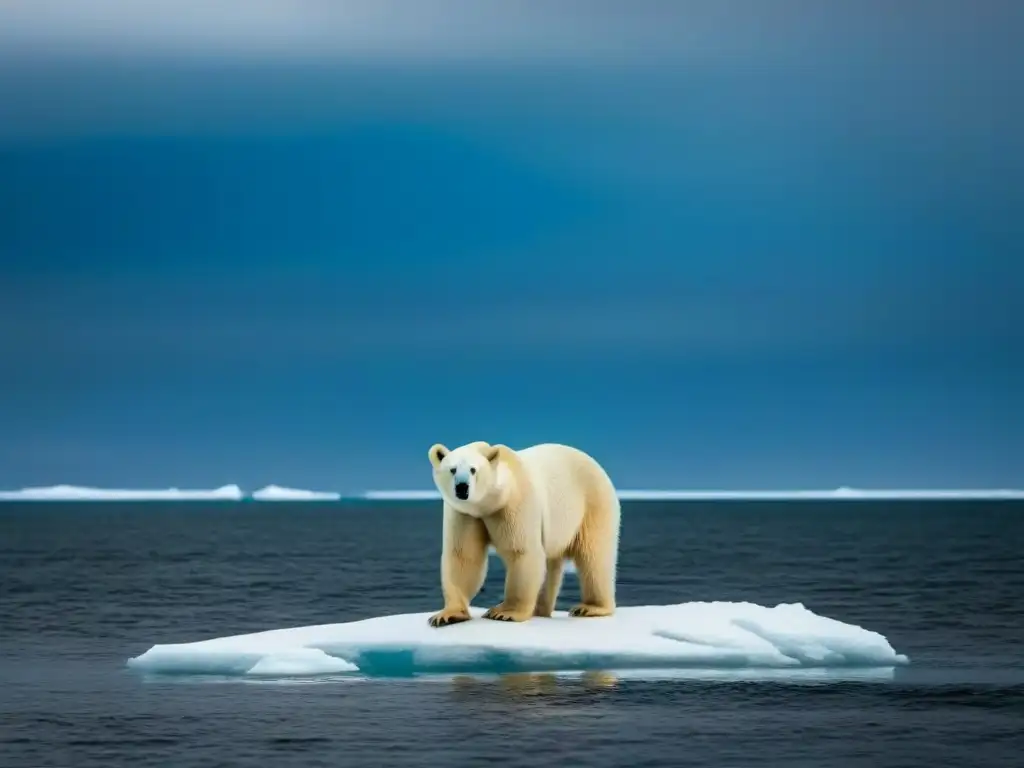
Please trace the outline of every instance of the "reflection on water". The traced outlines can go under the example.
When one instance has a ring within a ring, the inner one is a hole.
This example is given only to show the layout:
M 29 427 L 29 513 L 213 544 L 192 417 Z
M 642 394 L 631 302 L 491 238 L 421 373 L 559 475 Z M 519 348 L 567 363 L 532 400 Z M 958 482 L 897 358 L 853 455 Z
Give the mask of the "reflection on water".
M 514 673 L 496 676 L 457 675 L 451 678 L 453 691 L 457 693 L 478 693 L 483 690 L 496 690 L 515 697 L 525 697 L 547 695 L 558 693 L 559 686 L 592 691 L 610 690 L 615 688 L 619 679 L 614 673 L 607 671 L 587 671 L 580 674 L 563 674 L 548 672 L 534 672 Z

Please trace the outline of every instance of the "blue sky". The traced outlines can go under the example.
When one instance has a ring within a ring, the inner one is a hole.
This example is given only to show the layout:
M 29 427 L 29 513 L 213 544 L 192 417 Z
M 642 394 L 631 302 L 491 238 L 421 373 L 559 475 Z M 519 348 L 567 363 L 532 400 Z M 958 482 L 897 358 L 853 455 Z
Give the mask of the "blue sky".
M 63 482 L 115 486 L 293 485 L 344 489 L 429 487 L 428 445 L 483 439 L 517 445 L 549 440 L 575 443 L 599 456 L 621 487 L 726 488 L 1023 486 L 1024 482 L 1024 328 L 1017 309 L 1024 279 L 1024 111 L 1018 87 L 1023 14 L 1015 3 L 848 3 L 572 2 L 487 5 L 451 2 L 157 4 L 104 0 L 58 14 L 44 1 L 7 3 L 0 13 L 0 421 L 0 488 Z

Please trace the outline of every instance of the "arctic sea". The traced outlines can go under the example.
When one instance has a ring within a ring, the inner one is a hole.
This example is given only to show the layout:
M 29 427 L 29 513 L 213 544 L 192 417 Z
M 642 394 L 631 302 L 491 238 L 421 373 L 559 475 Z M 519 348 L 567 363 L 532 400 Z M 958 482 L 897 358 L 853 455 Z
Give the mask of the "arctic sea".
M 621 606 L 659 606 L 698 601 L 801 603 L 816 614 L 878 633 L 911 662 L 877 676 L 672 675 L 605 669 L 569 676 L 550 671 L 495 675 L 468 673 L 412 678 L 149 676 L 126 665 L 154 646 L 290 627 L 335 623 L 439 609 L 440 510 L 437 501 L 213 502 L 16 502 L 0 504 L 0 761 L 3 768 L 76 766 L 490 766 L 829 766 L 1013 766 L 1024 749 L 1024 501 L 902 500 L 627 501 L 624 505 L 618 595 Z M 496 560 L 477 606 L 499 601 L 504 570 Z M 563 610 L 579 598 L 576 578 L 568 574 L 558 607 Z

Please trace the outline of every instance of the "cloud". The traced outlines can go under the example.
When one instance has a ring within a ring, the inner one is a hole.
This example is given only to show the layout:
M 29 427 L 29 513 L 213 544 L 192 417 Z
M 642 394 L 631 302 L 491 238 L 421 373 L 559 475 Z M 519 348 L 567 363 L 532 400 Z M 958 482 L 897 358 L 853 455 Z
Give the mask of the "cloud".
M 571 117 L 589 133 L 595 123 L 633 120 L 634 125 L 678 127 L 713 121 L 716 116 L 699 114 L 702 105 L 737 102 L 754 107 L 759 115 L 808 121 L 807 133 L 816 131 L 812 116 L 839 111 L 851 135 L 887 129 L 905 111 L 936 121 L 976 122 L 1016 129 L 1022 118 L 1013 98 L 1014 4 L 997 2 L 977 7 L 951 0 L 899 3 L 816 3 L 805 0 L 636 0 L 508 0 L 500 3 L 465 0 L 176 0 L 94 0 L 72 3 L 61 0 L 7 0 L 0 4 L 0 134 L 6 138 L 68 133 L 154 131 L 162 133 L 279 130 L 307 122 L 331 125 L 351 118 L 403 117 L 516 124 L 554 114 Z
M 706 0 L 683 5 L 665 2 L 614 3 L 588 1 L 479 3 L 468 0 L 307 0 L 285 3 L 274 0 L 243 0 L 155 2 L 142 0 L 93 0 L 87 3 L 69 3 L 58 0 L 17 0 L 5 3 L 0 28 L 0 45 L 41 46 L 80 52 L 127 52 L 138 54 L 282 56 L 299 59 L 370 57 L 495 58 L 551 54 L 607 58 L 709 53 L 754 43 L 765 14 L 746 10 L 734 15 L 737 4 Z M 723 36 L 723 21 L 731 33 Z M 783 9 L 772 15 L 789 15 Z M 773 33 L 762 27 L 761 35 Z
M 0 135 L 7 137 L 136 131 L 206 132 L 226 127 L 251 131 L 394 114 L 437 117 L 497 115 L 500 120 L 562 108 L 560 102 L 603 104 L 616 92 L 641 93 L 647 75 L 679 71 L 675 63 L 728 62 L 754 54 L 768 45 L 785 52 L 795 31 L 752 28 L 757 18 L 731 17 L 712 1 L 690 4 L 684 14 L 667 2 L 630 4 L 582 1 L 482 3 L 459 0 L 301 0 L 285 3 L 266 0 L 179 0 L 173 3 L 150 0 L 92 0 L 83 4 L 52 0 L 8 0 L 0 5 Z M 644 65 L 629 83 L 604 80 L 600 73 L 628 64 Z
M 457 60 L 546 59 L 556 57 L 574 61 L 728 60 L 773 57 L 821 56 L 859 42 L 871 44 L 862 51 L 883 57 L 899 44 L 915 48 L 940 43 L 948 50 L 958 44 L 950 35 L 969 27 L 991 38 L 1013 16 L 1012 4 L 995 2 L 983 9 L 950 0 L 901 3 L 899 7 L 884 3 L 823 4 L 801 0 L 686 0 L 636 0 L 627 4 L 616 0 L 508 0 L 499 3 L 474 0 L 201 0 L 94 0 L 71 3 L 61 0 L 7 0 L 0 8 L 0 51 L 128 54 L 144 56 L 265 56 L 301 60 L 368 58 Z

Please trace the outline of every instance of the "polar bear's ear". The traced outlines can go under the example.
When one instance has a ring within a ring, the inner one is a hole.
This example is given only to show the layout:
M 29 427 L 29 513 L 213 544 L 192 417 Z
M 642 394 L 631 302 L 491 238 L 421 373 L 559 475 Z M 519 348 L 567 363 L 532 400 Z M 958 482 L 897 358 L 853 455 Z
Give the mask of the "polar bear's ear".
M 501 452 L 504 446 L 500 444 L 497 445 L 489 446 L 482 452 L 487 461 L 492 463 L 497 461 L 500 458 Z
M 428 455 L 432 465 L 437 468 L 449 452 L 448 448 L 443 445 L 438 443 L 433 445 L 429 450 Z

